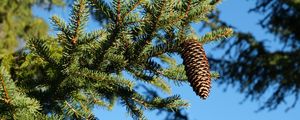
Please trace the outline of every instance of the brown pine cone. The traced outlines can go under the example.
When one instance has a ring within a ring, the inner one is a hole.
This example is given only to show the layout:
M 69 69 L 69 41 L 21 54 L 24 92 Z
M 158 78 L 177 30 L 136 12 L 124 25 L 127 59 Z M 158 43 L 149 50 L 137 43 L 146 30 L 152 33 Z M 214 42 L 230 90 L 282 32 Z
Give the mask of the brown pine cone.
M 183 59 L 183 63 L 185 67 L 186 74 L 190 83 L 190 84 L 197 95 L 199 95 L 202 99 L 206 99 L 208 96 L 210 91 L 211 85 L 211 78 L 209 64 L 204 50 L 201 43 L 200 43 L 196 40 L 190 39 L 192 40 L 188 40 L 182 43 L 181 46 L 183 49 L 181 55 Z

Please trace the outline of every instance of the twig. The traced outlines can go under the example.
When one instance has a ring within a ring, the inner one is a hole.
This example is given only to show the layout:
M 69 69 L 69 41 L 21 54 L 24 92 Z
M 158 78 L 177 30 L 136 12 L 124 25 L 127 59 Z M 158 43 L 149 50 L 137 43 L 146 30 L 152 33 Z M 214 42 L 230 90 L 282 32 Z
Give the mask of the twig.
M 133 96 L 132 95 L 131 99 L 136 102 L 137 102 L 147 108 L 151 106 L 147 103 L 147 101 L 140 100 L 137 98 Z
M 188 14 L 190 10 L 191 0 L 189 0 L 188 3 L 186 11 L 184 15 L 180 16 L 175 20 L 173 20 L 175 21 L 171 23 L 175 23 L 183 19 L 188 17 Z
M 191 0 L 189 0 L 188 3 L 187 9 L 185 15 L 185 17 L 188 17 L 189 9 L 190 11 Z
M 93 114 L 91 113 L 90 112 L 87 108 L 87 107 L 83 105 L 81 101 L 79 101 L 79 103 L 82 107 L 85 112 L 85 113 L 89 113 L 89 115 L 85 118 L 89 119 L 89 117 Z
M 120 21 L 121 23 L 120 19 L 121 21 L 121 12 L 120 14 L 121 9 L 121 5 L 120 0 L 118 0 L 117 5 L 117 19 L 116 23 L 119 24 Z
M 6 104 L 10 103 L 11 100 L 10 100 L 7 89 L 6 90 L 6 86 L 3 78 L 1 77 L 0 77 L 2 85 L 5 95 L 5 100 L 4 98 L 5 103 L 8 103 Z
M 79 114 L 67 101 L 65 101 L 66 105 L 75 113 L 77 119 L 78 118 L 79 118 L 80 115 L 81 117 L 83 116 Z
M 141 19 L 141 20 L 129 22 L 125 23 L 128 25 L 136 23 L 140 23 L 145 21 L 145 19 Z
M 150 44 L 150 43 L 152 39 L 151 39 L 157 28 L 159 21 L 159 20 L 161 16 L 163 11 L 164 11 L 166 4 L 166 0 L 163 1 L 163 6 L 162 4 L 159 14 L 155 20 L 154 21 L 153 29 L 152 30 L 150 34 L 146 40 L 145 41 L 147 45 Z
M 76 20 L 76 24 L 75 33 L 73 37 L 72 38 L 72 43 L 74 46 L 77 42 L 78 38 L 79 27 L 81 23 L 80 15 L 79 14 L 83 14 L 81 13 L 84 6 L 83 3 L 83 1 L 81 0 L 79 4 L 80 4 L 79 9 L 78 15 L 77 14 L 78 18 Z
M 126 13 L 125 14 L 123 18 L 122 17 L 123 21 L 125 17 L 131 12 L 140 4 L 141 0 L 137 1 L 131 9 Z

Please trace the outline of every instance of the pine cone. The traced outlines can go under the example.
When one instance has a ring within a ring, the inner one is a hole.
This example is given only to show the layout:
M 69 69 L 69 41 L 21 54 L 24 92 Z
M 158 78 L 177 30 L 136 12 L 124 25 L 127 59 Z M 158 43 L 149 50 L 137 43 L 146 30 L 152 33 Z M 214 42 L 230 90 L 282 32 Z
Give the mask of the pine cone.
M 211 78 L 208 60 L 206 57 L 206 55 L 201 43 L 198 42 L 198 41 L 191 39 L 192 40 L 188 40 L 181 44 L 181 46 L 183 49 L 182 53 L 181 54 L 183 59 L 183 63 L 185 67 L 186 74 L 188 78 L 188 80 L 196 93 L 198 95 L 203 99 L 206 99 L 208 96 L 210 91 L 211 85 Z

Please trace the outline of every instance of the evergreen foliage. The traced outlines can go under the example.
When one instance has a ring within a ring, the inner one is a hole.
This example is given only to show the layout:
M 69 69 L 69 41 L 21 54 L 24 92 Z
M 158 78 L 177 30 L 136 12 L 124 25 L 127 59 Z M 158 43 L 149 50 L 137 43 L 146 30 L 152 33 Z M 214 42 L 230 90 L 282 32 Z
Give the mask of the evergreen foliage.
M 170 94 L 170 87 L 166 79 L 178 82 L 187 82 L 183 64 L 178 64 L 172 56 L 172 54 L 181 54 L 182 49 L 181 44 L 192 38 L 203 44 L 210 41 L 229 37 L 232 33 L 232 29 L 224 28 L 209 33 L 202 37 L 194 37 L 190 23 L 206 20 L 206 15 L 212 11 L 220 1 L 204 0 L 200 1 L 196 0 L 184 0 L 180 1 L 176 0 L 158 0 L 154 1 L 150 0 L 114 0 L 110 3 L 100 0 L 75 0 L 71 14 L 68 23 L 56 16 L 52 16 L 52 21 L 57 31 L 57 36 L 38 36 L 28 40 L 26 50 L 17 52 L 7 57 L 2 57 L 1 66 L 1 79 L 3 82 L 0 97 L 0 107 L 8 109 L 11 111 L 20 110 L 28 110 L 31 114 L 21 112 L 20 116 L 34 114 L 30 117 L 49 119 L 53 118 L 60 119 L 96 119 L 91 110 L 96 106 L 103 107 L 109 110 L 113 107 L 116 102 L 121 102 L 131 116 L 135 119 L 146 119 L 143 112 L 147 110 L 177 111 L 188 106 L 187 102 L 181 99 L 179 95 L 173 95 L 164 98 L 158 95 L 157 91 L 163 91 Z M 102 25 L 103 29 L 90 32 L 85 31 L 90 12 Z M 15 97 L 18 99 L 26 99 L 27 102 L 20 104 L 10 104 L 6 102 Z M 14 112 L 0 113 L 2 119 L 19 114 Z M 124 72 L 132 75 L 135 79 L 129 79 L 124 76 Z M 145 89 L 142 93 L 138 83 L 142 83 Z M 212 78 L 217 77 L 217 74 L 212 74 Z M 159 90 L 152 91 L 153 86 Z M 159 61 L 167 65 L 167 67 L 163 66 Z M 16 106 L 12 108 L 5 106 Z M 8 94 L 9 98 L 5 95 Z
M 63 5 L 62 1 L 60 0 L 21 0 L 23 1 L 17 0 L 1 0 L 0 5 L 0 57 L 2 57 L 5 53 L 10 52 L 10 53 L 14 52 L 17 48 L 22 42 L 20 42 L 26 40 L 31 36 L 41 36 L 46 35 L 48 31 L 48 27 L 47 25 L 42 19 L 34 17 L 32 13 L 31 8 L 32 6 L 37 5 L 41 7 L 51 8 L 51 5 Z

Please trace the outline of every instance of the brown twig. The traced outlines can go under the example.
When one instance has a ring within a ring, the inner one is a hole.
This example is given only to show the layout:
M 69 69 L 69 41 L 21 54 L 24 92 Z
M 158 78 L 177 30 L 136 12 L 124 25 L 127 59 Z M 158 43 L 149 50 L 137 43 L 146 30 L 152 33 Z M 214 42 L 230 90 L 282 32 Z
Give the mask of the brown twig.
M 4 98 L 5 103 L 9 103 L 10 101 L 9 95 L 7 90 L 6 85 L 3 78 L 1 77 L 0 76 L 2 86 L 5 94 L 5 100 Z
M 202 45 L 204 43 L 214 40 L 222 38 L 224 38 L 229 37 L 232 33 L 233 35 L 233 30 L 229 28 L 225 28 L 227 29 L 224 29 L 224 32 L 214 35 L 214 32 L 210 32 L 206 34 L 206 35 L 199 39 L 201 39 L 200 43 L 201 41 Z
M 73 111 L 77 119 L 78 117 L 79 119 L 79 115 L 81 117 L 83 116 L 79 114 L 67 101 L 65 101 L 66 105 Z
M 123 18 L 122 17 L 123 21 L 125 17 L 128 16 L 129 12 L 130 13 L 140 4 L 141 0 L 137 1 L 131 9 L 126 13 L 125 14 Z
M 72 44 L 75 45 L 76 44 L 78 39 L 78 35 L 79 29 L 78 30 L 80 23 L 81 25 L 81 20 L 79 16 L 79 15 L 78 16 L 78 18 L 76 20 L 76 27 L 74 36 L 72 38 Z M 83 2 L 82 0 L 81 0 L 79 4 L 80 4 L 79 10 L 78 15 L 79 14 L 81 14 L 83 7 L 84 7 Z
M 187 9 L 185 13 L 185 17 L 188 17 L 189 9 L 190 11 L 191 0 L 189 0 L 188 3 Z
M 145 19 L 142 19 L 138 21 L 127 22 L 126 24 L 128 25 L 136 23 L 140 23 L 145 21 Z
M 184 15 L 179 16 L 177 19 L 170 23 L 176 23 L 181 20 L 188 17 L 188 12 L 189 14 L 191 4 L 191 0 L 189 0 L 188 3 L 187 8 Z M 180 1 L 179 0 L 179 2 L 180 2 Z
M 152 39 L 151 39 L 157 28 L 159 21 L 160 18 L 163 13 L 162 12 L 164 11 L 166 4 L 166 0 L 164 0 L 163 3 L 162 7 L 161 8 L 158 16 L 157 17 L 154 21 L 153 29 L 152 32 L 151 32 L 149 37 L 148 38 L 147 40 L 146 38 L 146 43 L 147 45 L 150 44 L 150 43 Z
M 132 95 L 131 99 L 136 102 L 137 102 L 147 108 L 151 106 L 147 103 L 147 101 L 140 100 L 137 98 L 133 96 Z
M 117 17 L 116 24 L 120 24 L 118 23 L 122 21 L 120 21 L 121 19 L 121 4 L 120 0 L 118 0 L 117 5 Z
M 90 113 L 90 111 L 88 109 L 85 105 L 84 106 L 80 100 L 79 102 L 80 106 L 82 107 L 85 112 L 85 113 L 89 113 L 91 114 L 89 114 L 86 118 L 88 119 L 92 114 L 93 113 Z

